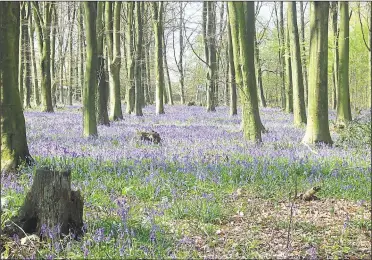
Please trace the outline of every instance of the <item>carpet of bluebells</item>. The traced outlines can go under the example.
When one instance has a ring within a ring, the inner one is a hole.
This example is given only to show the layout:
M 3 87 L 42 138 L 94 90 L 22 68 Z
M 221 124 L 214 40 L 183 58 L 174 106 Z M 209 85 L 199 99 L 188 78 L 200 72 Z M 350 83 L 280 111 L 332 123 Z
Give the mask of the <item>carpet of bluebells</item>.
M 58 239 L 58 229 L 44 230 L 47 241 L 18 251 L 19 256 L 53 258 L 191 258 L 205 257 L 205 248 L 215 247 L 222 228 L 237 212 L 242 216 L 244 209 L 242 199 L 234 199 L 237 190 L 268 201 L 288 201 L 289 193 L 295 189 L 301 191 L 316 185 L 321 186 L 319 198 L 353 201 L 357 203 L 370 202 L 371 192 L 371 156 L 370 143 L 356 147 L 338 144 L 338 134 L 332 130 L 333 146 L 308 147 L 300 143 L 306 129 L 293 126 L 293 117 L 276 108 L 264 108 L 260 110 L 263 123 L 268 132 L 263 134 L 263 144 L 256 144 L 244 141 L 242 136 L 240 115 L 229 117 L 227 107 L 218 107 L 216 112 L 207 113 L 203 107 L 165 106 L 166 115 L 156 115 L 154 105 L 144 108 L 144 117 L 125 115 L 123 120 L 111 122 L 111 126 L 98 126 L 98 138 L 82 138 L 82 113 L 77 106 L 66 107 L 54 113 L 44 113 L 36 111 L 25 111 L 29 150 L 37 163 L 31 167 L 22 167 L 18 176 L 1 176 L 1 194 L 7 198 L 8 207 L 3 213 L 2 223 L 16 213 L 32 183 L 32 177 L 37 167 L 46 166 L 56 169 L 72 169 L 72 188 L 81 190 L 84 196 L 84 236 L 78 240 L 72 239 L 73 235 Z M 304 256 L 333 256 L 332 249 L 320 251 L 321 241 L 312 241 L 298 254 Z M 243 253 L 233 247 L 236 254 L 216 255 L 235 257 L 271 257 L 280 255 L 268 255 L 257 247 L 250 245 Z M 160 146 L 140 140 L 137 132 L 151 130 L 158 132 L 162 140 Z M 360 229 L 370 231 L 370 222 L 361 219 Z M 335 112 L 330 111 L 330 121 L 335 120 Z M 12 241 L 13 245 L 20 245 L 15 236 Z M 344 257 L 345 247 L 337 250 Z

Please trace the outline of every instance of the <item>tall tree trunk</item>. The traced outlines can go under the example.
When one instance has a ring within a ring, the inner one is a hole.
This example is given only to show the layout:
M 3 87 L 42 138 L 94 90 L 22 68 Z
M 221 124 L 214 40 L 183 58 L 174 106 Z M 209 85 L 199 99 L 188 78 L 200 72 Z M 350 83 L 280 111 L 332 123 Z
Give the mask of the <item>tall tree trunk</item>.
M 183 39 L 184 17 L 184 13 L 183 2 L 180 2 L 180 12 L 179 31 L 179 63 L 178 68 L 180 75 L 180 79 L 179 77 L 180 83 L 180 88 L 181 104 L 185 104 L 185 98 L 184 79 L 184 70 L 183 65 L 184 45 Z
M 121 106 L 120 83 L 120 51 L 120 18 L 121 2 L 106 2 L 105 6 L 106 10 L 105 18 L 106 20 L 106 38 L 108 50 L 108 61 L 109 73 L 109 85 L 110 90 L 109 92 L 110 98 L 109 104 L 110 108 L 109 119 L 113 121 L 118 120 L 123 118 Z M 113 17 L 113 23 L 111 20 Z
M 235 73 L 234 56 L 232 40 L 231 29 L 231 24 L 229 21 L 228 26 L 228 55 L 229 69 L 230 99 L 230 115 L 232 116 L 237 115 L 237 94 L 235 77 Z M 228 7 L 227 9 L 228 15 L 230 20 L 230 12 Z
M 279 45 L 278 50 L 279 69 L 280 73 L 279 73 L 281 81 L 280 88 L 280 92 L 281 108 L 284 110 L 286 106 L 285 84 L 285 64 L 284 55 L 283 55 L 285 47 L 284 46 L 284 35 L 283 22 L 284 24 L 283 17 L 283 2 L 279 2 L 280 8 L 280 12 L 278 15 L 278 9 L 276 3 L 274 4 L 276 18 L 277 36 Z
M 38 81 L 38 77 L 36 61 L 35 57 L 34 40 L 34 30 L 32 18 L 32 12 L 30 12 L 28 18 L 28 23 L 29 37 L 30 45 L 31 61 L 30 59 L 31 65 L 31 71 L 33 82 L 33 97 L 35 106 L 39 106 L 40 104 L 39 88 Z
M 208 75 L 207 80 L 208 78 L 207 97 L 207 111 L 216 111 L 215 106 L 215 98 L 216 80 L 217 76 L 216 71 L 217 67 L 216 52 L 216 38 L 215 40 L 216 30 L 215 8 L 216 2 L 207 2 L 207 30 L 208 56 L 208 63 L 209 67 L 208 70 Z
M 332 142 L 329 130 L 328 111 L 328 95 L 327 91 L 328 85 L 328 24 L 329 2 L 311 2 L 310 31 L 310 50 L 309 73 L 309 90 L 308 113 L 308 119 L 305 136 L 302 141 L 310 144 L 323 143 L 332 144 Z
M 293 90 L 292 73 L 292 68 L 290 52 L 290 45 L 289 34 L 288 23 L 287 21 L 287 26 L 285 32 L 286 37 L 285 42 L 285 53 L 286 73 L 286 112 L 288 113 L 292 113 L 293 111 Z
M 340 2 L 340 23 L 339 46 L 339 76 L 339 86 L 337 108 L 337 124 L 343 125 L 347 123 L 352 120 L 351 111 L 350 101 L 349 84 L 349 9 L 348 2 Z
M 147 104 L 152 103 L 153 103 L 153 101 L 151 93 L 151 73 L 150 56 L 150 47 L 151 45 L 149 44 L 146 49 L 146 70 L 147 74 L 146 83 L 146 90 L 145 99 Z M 151 38 L 150 34 L 149 37 L 150 38 Z
M 262 126 L 260 118 L 257 97 L 257 90 L 255 74 L 254 60 L 248 57 L 253 57 L 254 53 L 254 2 L 245 2 L 246 6 L 248 18 L 248 25 L 244 18 L 244 7 L 242 2 L 229 2 L 229 19 L 231 27 L 232 42 L 234 55 L 234 63 L 238 86 L 239 86 L 242 103 L 242 116 L 244 137 L 248 140 L 258 142 L 262 141 L 261 136 Z M 245 33 L 247 29 L 249 33 Z
M 23 82 L 24 66 L 24 54 L 23 56 L 24 50 L 24 38 L 25 28 L 24 24 L 25 10 L 25 2 L 21 3 L 21 7 L 19 15 L 20 16 L 20 20 L 19 27 L 20 25 L 19 36 L 19 42 L 18 40 L 19 45 L 18 49 L 19 53 L 18 55 L 19 59 L 18 66 L 18 84 L 22 110 L 24 107 L 24 86 Z
M 143 115 L 142 111 L 141 94 L 142 90 L 141 71 L 141 66 L 142 60 L 141 62 L 142 52 L 142 40 L 143 36 L 142 27 L 142 18 L 143 13 L 141 9 L 142 2 L 135 2 L 136 15 L 135 17 L 136 39 L 135 65 L 135 111 L 134 111 L 136 116 L 141 116 Z
M 23 160 L 29 163 L 33 162 L 29 152 L 27 143 L 26 134 L 25 119 L 22 110 L 21 102 L 18 87 L 19 38 L 20 30 L 20 2 L 0 2 L 0 82 L 2 82 L 2 86 L 0 90 L 2 107 L 1 112 L 1 173 L 10 172 L 16 170 Z
M 284 25 L 284 13 L 283 2 L 279 2 L 280 8 L 280 19 L 279 23 L 280 37 L 280 54 L 279 52 L 281 67 L 281 73 L 282 83 L 281 88 L 282 104 L 282 108 L 287 110 L 285 111 L 290 112 L 289 105 L 291 105 L 287 103 L 286 81 L 285 74 L 286 76 L 286 71 L 285 50 L 285 46 Z
M 57 79 L 55 71 L 55 52 L 56 54 L 55 47 L 55 43 L 57 32 L 56 34 L 57 22 L 57 13 L 54 6 L 53 8 L 52 21 L 51 38 L 51 60 L 50 64 L 51 84 L 51 88 L 52 102 L 52 106 L 55 107 L 57 102 Z
M 260 57 L 259 50 L 259 46 L 257 40 L 256 34 L 254 35 L 255 53 L 255 63 L 256 67 L 257 83 L 258 87 L 260 104 L 262 107 L 266 107 L 266 102 L 264 94 L 263 86 L 262 81 L 262 74 Z
M 86 137 L 93 136 L 97 136 L 96 112 L 95 109 L 95 98 L 97 83 L 97 77 L 96 73 L 98 68 L 97 63 L 98 59 L 97 54 L 97 47 L 96 26 L 97 6 L 97 2 L 84 2 L 84 21 L 86 32 L 86 39 L 87 45 L 86 50 L 87 54 L 86 65 L 85 82 L 84 86 L 83 107 L 83 135 Z
M 298 30 L 297 19 L 296 2 L 288 2 L 288 26 L 290 37 L 290 46 L 291 56 L 293 87 L 293 102 L 294 124 L 298 126 L 306 123 L 306 114 L 304 98 L 304 93 L 303 78 L 301 60 L 300 46 Z
M 64 104 L 64 88 L 63 83 L 64 77 L 63 72 L 64 60 L 65 60 L 62 53 L 62 41 L 59 44 L 59 80 L 59 102 L 62 104 Z M 62 39 L 62 38 L 60 39 L 61 41 Z
M 153 24 L 155 35 L 155 57 L 156 87 L 156 114 L 164 114 L 164 103 L 163 101 L 164 81 L 163 56 L 162 58 L 163 52 L 162 48 L 163 46 L 162 40 L 163 30 L 163 2 L 152 2 L 153 14 Z
M 333 92 L 334 92 L 333 96 L 333 100 L 332 105 L 333 103 L 333 109 L 337 109 L 338 95 L 339 76 L 338 74 L 339 68 L 339 64 L 338 37 L 338 32 L 337 23 L 338 17 L 337 2 L 331 2 L 332 20 L 333 41 L 334 48 L 333 49 L 333 53 L 334 59 L 332 69 L 333 67 L 333 75 L 334 79 L 333 81 L 334 83 L 333 88 L 334 88 Z
M 104 10 L 104 2 L 98 2 L 97 5 L 96 31 L 97 35 L 97 45 L 98 67 L 98 78 L 97 107 L 97 125 L 103 125 L 110 126 L 108 115 L 107 104 L 108 99 L 107 95 L 108 93 L 106 81 L 105 64 L 104 53 L 103 49 L 104 43 L 104 22 L 103 18 Z
M 52 16 L 52 3 L 48 2 L 43 2 L 44 6 L 44 16 L 43 20 L 39 19 L 41 18 L 38 2 L 32 2 L 34 9 L 34 16 L 36 20 L 36 25 L 38 37 L 39 49 L 41 53 L 41 66 L 40 64 L 42 75 L 41 89 L 42 95 L 42 112 L 54 112 L 53 110 L 51 94 L 51 85 L 50 62 L 51 47 L 50 36 L 50 32 Z
M 79 33 L 80 41 L 79 39 L 80 49 L 79 53 L 80 57 L 80 63 L 79 61 L 80 67 L 80 73 L 79 78 L 80 84 L 80 94 L 81 92 L 80 100 L 83 100 L 83 95 L 84 95 L 83 91 L 84 81 L 85 76 L 84 75 L 84 65 L 85 61 L 84 57 L 85 47 L 84 41 L 85 42 L 84 36 L 84 32 L 83 13 L 83 6 L 81 2 L 79 10 L 80 11 L 79 18 L 80 16 L 79 26 Z
M 307 65 L 306 57 L 305 38 L 305 32 L 304 13 L 305 11 L 303 6 L 303 2 L 301 0 L 300 3 L 300 15 L 301 31 L 301 35 L 302 55 L 302 69 L 303 75 L 304 93 L 305 105 L 307 108 L 308 104 L 308 89 L 307 68 L 306 63 Z
M 164 57 L 164 65 L 166 70 L 168 85 L 168 90 L 166 91 L 164 91 L 164 102 L 169 104 L 172 105 L 173 105 L 172 91 L 172 88 L 170 76 L 169 69 L 167 61 L 167 49 L 165 36 L 163 30 L 163 39 Z M 168 93 L 168 97 L 167 95 Z
M 229 73 L 230 69 L 229 62 L 229 46 L 228 42 L 226 42 L 225 47 L 225 75 L 224 73 L 225 81 L 225 89 L 224 94 L 225 102 L 225 106 L 229 106 L 230 104 L 230 99 L 229 82 Z
M 218 55 L 217 56 L 216 75 L 215 91 L 215 106 L 219 106 L 219 93 L 220 77 L 218 76 L 222 75 L 222 65 L 223 39 L 223 32 L 224 28 L 223 24 L 224 12 L 225 3 L 221 1 L 220 16 L 219 36 L 217 47 L 218 45 L 217 51 Z M 215 6 L 217 6 L 219 2 L 217 2 Z
M 30 7 L 30 3 L 27 3 L 27 11 L 26 18 L 24 21 L 25 25 L 24 26 L 24 33 L 23 31 L 24 39 L 24 49 L 25 65 L 23 79 L 24 84 L 24 88 L 26 92 L 25 99 L 25 107 L 30 109 L 31 105 L 30 101 L 31 99 L 31 90 L 32 86 L 31 77 L 31 69 L 30 48 L 30 39 L 27 26 L 28 25 L 27 21 L 30 14 L 31 9 Z
M 73 73 L 73 59 L 72 40 L 72 33 L 74 21 L 75 9 L 75 3 L 69 3 L 68 8 L 68 18 L 70 25 L 70 34 L 68 43 L 69 49 L 69 78 L 68 83 L 69 81 L 68 88 L 67 99 L 68 105 L 72 106 L 72 97 L 73 93 L 72 93 Z M 70 9 L 70 5 L 73 5 L 73 10 Z M 70 13 L 73 12 L 73 15 Z
M 129 86 L 127 87 L 126 100 L 127 105 L 126 108 L 126 113 L 130 114 L 130 113 L 134 112 L 135 98 L 135 91 L 134 70 L 135 66 L 134 55 L 134 41 L 133 22 L 134 3 L 132 2 L 127 2 L 127 18 L 128 22 L 127 31 L 127 47 L 128 51 L 127 58 L 127 66 Z

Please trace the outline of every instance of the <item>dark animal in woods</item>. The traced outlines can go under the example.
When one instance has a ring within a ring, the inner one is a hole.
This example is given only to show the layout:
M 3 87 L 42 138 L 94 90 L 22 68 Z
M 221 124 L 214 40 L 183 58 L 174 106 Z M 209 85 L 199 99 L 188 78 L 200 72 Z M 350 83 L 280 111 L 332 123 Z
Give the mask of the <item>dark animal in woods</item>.
M 159 144 L 161 141 L 160 134 L 152 130 L 149 132 L 139 132 L 140 138 L 140 140 L 145 141 L 151 142 L 155 144 Z
M 190 103 L 189 101 L 187 105 L 190 106 L 195 106 L 197 104 L 193 101 L 190 101 Z

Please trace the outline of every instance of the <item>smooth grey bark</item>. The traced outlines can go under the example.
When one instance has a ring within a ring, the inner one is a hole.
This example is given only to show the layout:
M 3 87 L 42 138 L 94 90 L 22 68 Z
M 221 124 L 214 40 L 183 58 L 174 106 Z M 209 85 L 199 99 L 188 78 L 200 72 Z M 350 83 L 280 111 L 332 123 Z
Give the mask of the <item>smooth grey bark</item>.
M 283 2 L 279 2 L 280 8 L 280 19 L 279 23 L 280 37 L 280 51 L 281 49 L 280 56 L 281 64 L 282 68 L 281 72 L 282 78 L 282 86 L 281 90 L 282 98 L 282 106 L 284 109 L 288 108 L 287 112 L 288 111 L 290 111 L 290 104 L 287 103 L 286 80 L 285 76 L 286 74 L 286 70 L 285 51 L 286 47 L 285 46 L 285 40 L 284 31 L 285 33 L 284 26 L 284 11 Z
M 97 125 L 104 125 L 109 126 L 110 124 L 108 116 L 108 108 L 107 110 L 108 102 L 108 87 L 106 81 L 105 60 L 103 47 L 104 49 L 104 21 L 103 17 L 104 13 L 104 2 L 98 2 L 97 7 L 96 31 L 97 35 L 97 45 L 98 67 L 98 81 L 97 104 Z
M 324 143 L 328 144 L 332 144 L 332 141 L 329 130 L 328 109 L 328 28 L 329 2 L 311 2 L 310 33 L 310 49 L 309 72 L 309 90 L 308 113 L 308 120 L 305 135 L 302 142 L 310 144 Z
M 86 68 L 83 101 L 83 133 L 84 137 L 98 136 L 97 130 L 96 117 L 96 108 L 95 104 L 96 100 L 97 76 L 97 71 L 98 67 L 97 64 L 98 60 L 97 53 L 97 41 L 96 28 L 97 6 L 97 2 L 84 2 L 84 23 L 86 31 L 86 39 L 87 45 L 86 49 L 87 55 L 86 64 L 85 62 Z
M 333 93 L 332 98 L 333 100 L 332 105 L 333 109 L 337 109 L 338 92 L 339 78 L 338 72 L 339 68 L 339 64 L 338 37 L 338 13 L 337 2 L 332 2 L 331 5 L 332 26 L 333 38 L 333 53 L 334 59 L 332 67 L 333 71 Z
M 304 92 L 303 79 L 301 59 L 300 46 L 298 29 L 297 22 L 297 17 L 296 2 L 292 1 L 293 2 L 288 2 L 288 25 L 290 46 L 291 56 L 293 88 L 293 104 L 294 124 L 298 126 L 306 124 L 306 114 L 304 96 Z
M 141 68 L 141 63 L 142 63 L 141 59 L 142 55 L 142 40 L 143 36 L 142 23 L 142 18 L 143 13 L 141 9 L 141 2 L 135 2 L 135 7 L 136 13 L 135 17 L 136 39 L 135 62 L 135 102 L 134 111 L 136 116 L 141 116 L 143 115 L 142 110 L 142 99 L 141 95 L 142 91 Z
M 229 22 L 228 27 L 228 52 L 229 72 L 230 92 L 230 115 L 232 116 L 237 115 L 237 93 L 235 77 L 235 72 L 234 57 L 232 40 L 231 31 L 231 26 Z M 227 8 L 228 16 L 229 14 L 229 8 Z
M 166 71 L 168 84 L 168 89 L 164 91 L 164 102 L 169 104 L 172 105 L 173 105 L 172 88 L 172 87 L 169 70 L 167 59 L 167 46 L 165 36 L 163 30 L 163 39 L 164 57 L 164 66 Z
M 282 38 L 282 33 L 284 34 L 283 30 L 283 2 L 279 2 L 280 6 L 280 11 L 282 12 L 278 14 L 278 9 L 276 3 L 274 4 L 276 18 L 277 36 L 279 45 L 278 50 L 279 69 L 279 73 L 281 81 L 280 88 L 280 92 L 281 108 L 284 110 L 286 106 L 285 84 L 285 70 L 284 49 L 284 35 Z
M 109 114 L 109 119 L 112 121 L 123 119 L 121 105 L 120 82 L 120 68 L 121 64 L 120 43 L 120 20 L 121 2 L 106 2 L 105 7 L 106 42 L 107 46 L 108 53 L 109 83 L 109 105 L 110 109 Z
M 300 3 L 300 14 L 301 34 L 301 44 L 300 44 L 302 47 L 302 67 L 303 77 L 304 91 L 304 95 L 305 105 L 307 108 L 308 104 L 308 85 L 307 66 L 306 56 L 305 39 L 305 29 L 304 14 L 305 10 L 303 6 L 303 2 L 301 0 Z
M 51 37 L 51 61 L 50 65 L 51 83 L 51 87 L 52 103 L 53 107 L 55 107 L 57 102 L 57 79 L 55 69 L 55 52 L 56 54 L 55 47 L 56 37 L 57 33 L 56 31 L 58 26 L 57 23 L 57 13 L 55 10 L 55 5 L 53 8 L 52 20 Z
M 207 16 L 206 33 L 208 49 L 208 73 L 207 78 L 208 82 L 207 87 L 207 111 L 216 111 L 215 106 L 215 94 L 217 77 L 216 72 L 217 67 L 216 50 L 216 41 L 215 37 L 216 33 L 216 26 L 215 9 L 216 2 L 207 2 Z
M 33 82 L 33 98 L 35 106 L 39 106 L 40 104 L 40 100 L 39 87 L 38 82 L 39 84 L 38 77 L 37 68 L 35 55 L 35 51 L 34 44 L 35 44 L 34 37 L 34 29 L 32 16 L 32 12 L 30 12 L 28 18 L 28 24 L 29 36 L 30 48 L 31 58 L 30 56 L 31 68 L 31 74 Z
M 24 22 L 26 14 L 25 9 L 25 4 L 24 1 L 21 5 L 20 14 L 19 12 L 20 19 L 19 42 L 19 46 L 18 51 L 19 49 L 19 56 L 18 54 L 19 59 L 18 66 L 18 84 L 21 103 L 22 108 L 24 108 L 24 84 L 23 80 L 24 68 L 24 54 L 23 56 L 24 50 L 24 37 L 25 29 Z
M 287 21 L 287 24 L 285 32 L 285 53 L 286 73 L 286 107 L 285 111 L 288 113 L 292 113 L 293 111 L 293 92 L 292 71 L 291 57 L 290 46 L 288 23 Z
M 163 56 L 162 58 L 163 52 L 163 45 L 162 41 L 163 37 L 163 2 L 152 2 L 153 18 L 153 23 L 155 38 L 155 62 L 156 84 L 156 100 L 155 98 L 156 106 L 156 114 L 164 114 L 164 104 L 163 93 L 165 85 L 164 81 L 164 77 Z
M 53 7 L 52 3 L 48 2 L 43 2 L 44 8 L 44 14 L 42 18 L 38 2 L 32 2 L 34 12 L 34 16 L 36 21 L 36 28 L 40 54 L 41 54 L 40 65 L 42 77 L 41 79 L 42 107 L 42 112 L 54 112 L 53 109 L 51 93 L 51 76 L 50 71 L 51 45 L 50 32 L 52 16 Z
M 339 66 L 338 77 L 339 75 L 337 110 L 337 118 L 336 120 L 338 125 L 343 125 L 347 124 L 352 120 L 350 100 L 349 81 L 349 7 L 348 2 L 340 2 L 340 13 L 339 48 Z
M 129 86 L 127 86 L 126 91 L 126 114 L 130 114 L 134 112 L 135 98 L 135 86 L 134 71 L 135 67 L 134 37 L 134 17 L 133 19 L 134 13 L 134 2 L 127 2 L 127 17 L 128 23 L 126 32 L 127 42 L 127 52 L 128 50 L 127 59 L 127 75 L 128 81 Z

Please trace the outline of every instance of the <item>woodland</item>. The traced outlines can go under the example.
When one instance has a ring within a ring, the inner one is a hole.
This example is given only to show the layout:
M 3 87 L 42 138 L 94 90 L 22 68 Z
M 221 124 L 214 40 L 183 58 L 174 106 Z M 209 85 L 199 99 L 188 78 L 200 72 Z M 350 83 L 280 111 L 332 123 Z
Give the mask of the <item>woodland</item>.
M 0 49 L 1 223 L 0 248 L 2 259 L 87 259 L 193 259 L 332 258 L 371 259 L 371 106 L 372 72 L 372 2 L 262 2 L 110 1 L 104 2 L 0 1 Z

